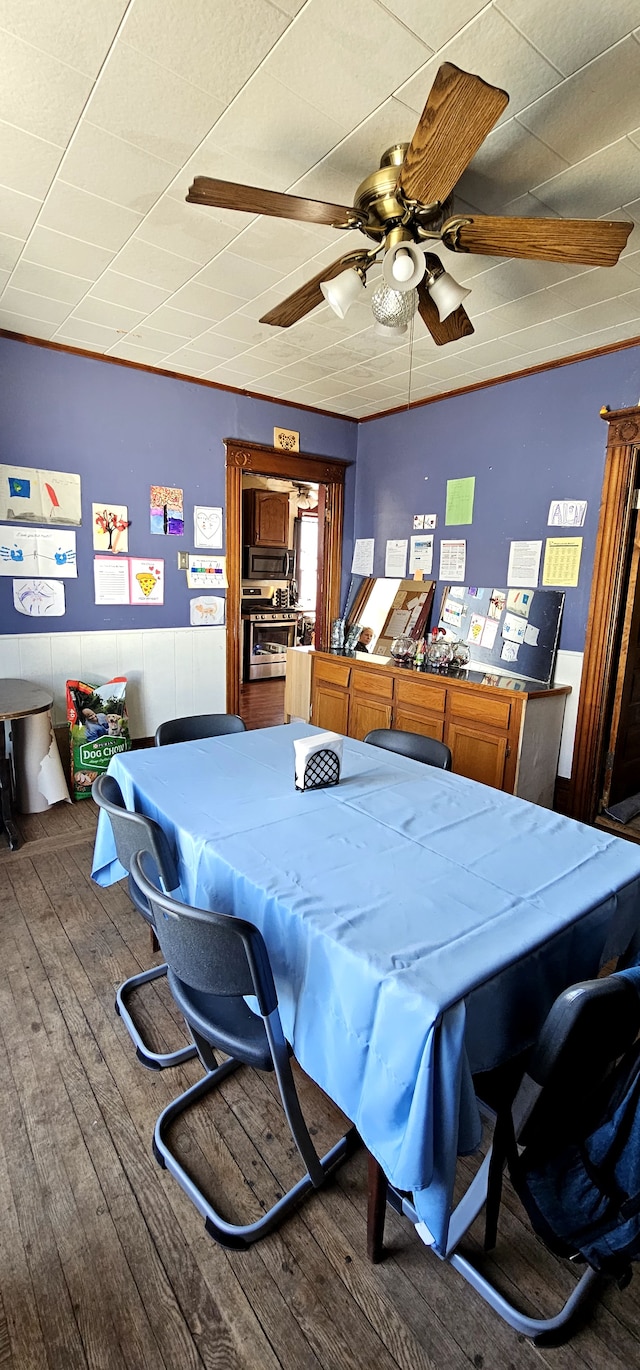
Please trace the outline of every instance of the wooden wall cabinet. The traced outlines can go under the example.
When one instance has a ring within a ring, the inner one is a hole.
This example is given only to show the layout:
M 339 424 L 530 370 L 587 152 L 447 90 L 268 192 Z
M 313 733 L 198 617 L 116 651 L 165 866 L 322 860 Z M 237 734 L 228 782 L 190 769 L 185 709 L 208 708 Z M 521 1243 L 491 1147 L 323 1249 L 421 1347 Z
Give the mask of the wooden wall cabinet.
M 243 545 L 255 546 L 288 547 L 289 529 L 289 495 L 285 492 L 272 491 L 267 489 L 250 488 L 243 492 Z
M 362 740 L 372 728 L 394 727 L 427 735 L 445 742 L 452 751 L 454 771 L 480 782 L 552 808 L 565 703 L 570 687 L 515 692 L 466 680 L 414 672 L 357 657 L 349 659 L 324 653 L 312 653 L 311 690 L 311 721 L 317 726 Z M 294 682 L 297 669 L 297 648 L 289 652 L 287 670 Z

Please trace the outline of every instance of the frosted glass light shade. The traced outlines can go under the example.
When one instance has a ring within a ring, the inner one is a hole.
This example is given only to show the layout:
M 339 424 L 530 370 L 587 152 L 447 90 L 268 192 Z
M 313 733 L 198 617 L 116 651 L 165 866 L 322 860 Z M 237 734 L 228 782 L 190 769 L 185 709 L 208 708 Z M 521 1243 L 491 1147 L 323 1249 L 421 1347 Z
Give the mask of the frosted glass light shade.
M 437 307 L 440 320 L 443 321 L 460 306 L 464 299 L 470 294 L 470 290 L 457 283 L 448 272 L 444 271 L 428 284 L 429 293 Z
M 355 269 L 349 268 L 331 280 L 320 283 L 320 289 L 324 297 L 332 309 L 340 319 L 344 319 L 350 307 L 365 292 L 365 284 L 360 275 Z
M 425 251 L 412 242 L 408 241 L 402 241 L 386 251 L 383 261 L 383 277 L 386 284 L 392 289 L 400 292 L 413 290 L 418 284 L 425 274 Z
M 402 292 L 394 290 L 383 284 L 377 288 L 372 299 L 372 312 L 377 323 L 396 328 L 406 326 L 416 312 L 418 301 L 417 291 L 413 289 L 409 291 Z
M 374 333 L 376 336 L 388 338 L 405 336 L 407 332 L 407 324 L 397 326 L 384 324 L 380 322 L 376 321 L 374 325 Z

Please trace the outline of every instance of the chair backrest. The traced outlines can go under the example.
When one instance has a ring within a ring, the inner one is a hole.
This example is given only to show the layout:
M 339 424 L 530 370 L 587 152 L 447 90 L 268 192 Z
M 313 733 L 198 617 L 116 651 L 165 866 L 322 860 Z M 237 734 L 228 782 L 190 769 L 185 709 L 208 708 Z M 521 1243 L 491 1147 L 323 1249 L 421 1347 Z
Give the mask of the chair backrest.
M 115 778 L 107 774 L 97 776 L 92 787 L 92 795 L 97 805 L 109 815 L 118 859 L 125 871 L 130 872 L 132 858 L 136 852 L 147 851 L 153 856 L 165 890 L 174 890 L 178 888 L 179 878 L 173 853 L 167 838 L 159 824 L 146 816 L 127 810 L 120 788 Z
M 438 740 L 423 735 L 397 729 L 376 729 L 369 732 L 364 739 L 365 743 L 403 755 L 428 765 L 451 771 L 452 767 L 452 755 L 448 746 Z
M 555 1001 L 544 1023 L 527 1066 L 526 1074 L 540 1092 L 518 1137 L 523 1143 L 556 1148 L 570 1135 L 578 1135 L 588 1129 L 591 1112 L 599 1106 L 603 1087 L 613 1066 L 634 1042 L 640 1030 L 640 998 L 636 985 L 622 975 L 580 982 L 564 991 Z
M 267 950 L 261 934 L 255 926 L 241 918 L 191 907 L 163 893 L 159 888 L 158 873 L 147 851 L 134 855 L 131 865 L 132 880 L 152 908 L 156 933 L 164 958 L 177 977 L 193 989 L 224 997 L 256 995 L 263 1015 L 271 1013 L 277 1006 L 277 996 Z
M 234 714 L 221 713 L 195 716 L 170 720 L 159 725 L 155 734 L 155 745 L 160 746 L 182 742 L 199 740 L 211 737 L 226 735 L 245 731 L 245 724 L 241 718 Z

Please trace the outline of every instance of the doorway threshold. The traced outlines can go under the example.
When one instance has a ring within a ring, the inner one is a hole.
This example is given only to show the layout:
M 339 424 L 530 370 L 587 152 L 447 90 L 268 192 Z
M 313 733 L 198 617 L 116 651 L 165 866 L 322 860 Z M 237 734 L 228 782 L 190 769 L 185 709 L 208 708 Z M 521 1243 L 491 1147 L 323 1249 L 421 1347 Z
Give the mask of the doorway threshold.
M 624 824 L 609 817 L 604 813 L 602 813 L 595 819 L 594 826 L 607 831 L 621 838 L 640 844 L 640 816 Z

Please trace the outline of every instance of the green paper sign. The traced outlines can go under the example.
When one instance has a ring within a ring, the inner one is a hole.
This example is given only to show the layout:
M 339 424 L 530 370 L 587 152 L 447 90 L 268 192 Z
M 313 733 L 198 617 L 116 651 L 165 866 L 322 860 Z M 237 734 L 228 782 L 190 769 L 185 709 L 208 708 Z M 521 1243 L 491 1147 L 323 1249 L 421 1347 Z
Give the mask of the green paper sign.
M 472 524 L 475 487 L 475 476 L 457 479 L 447 480 L 445 525 L 453 525 Z

